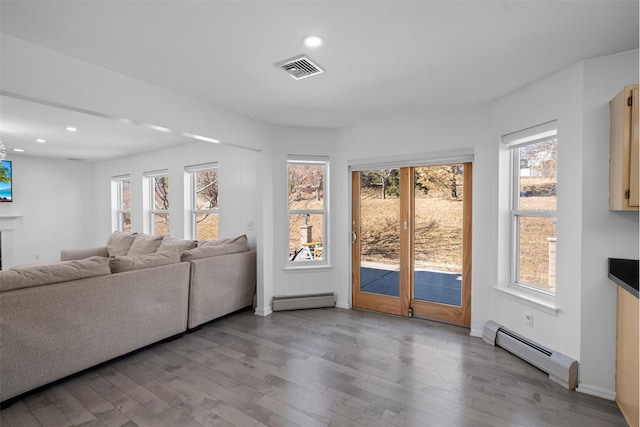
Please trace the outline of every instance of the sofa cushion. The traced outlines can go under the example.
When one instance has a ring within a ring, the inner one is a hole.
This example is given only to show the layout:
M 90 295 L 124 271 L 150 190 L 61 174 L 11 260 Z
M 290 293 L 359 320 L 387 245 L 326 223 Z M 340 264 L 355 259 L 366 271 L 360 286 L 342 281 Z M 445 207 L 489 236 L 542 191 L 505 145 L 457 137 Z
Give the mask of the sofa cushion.
M 225 243 L 221 243 L 216 245 L 205 245 L 183 252 L 181 256 L 182 261 L 187 261 L 210 257 L 248 251 L 246 236 L 239 236 L 241 237 Z
M 138 233 L 131 233 L 119 231 L 114 231 L 110 236 L 107 243 L 107 249 L 110 256 L 114 256 L 127 255 Z
M 181 253 L 188 250 L 193 249 L 197 246 L 197 242 L 192 240 L 187 240 L 168 235 L 164 237 L 157 251 L 160 252 L 172 249 L 176 249 Z
M 109 258 L 109 266 L 112 273 L 116 273 L 144 269 L 181 262 L 179 253 L 176 249 L 165 251 L 156 253 L 137 256 L 117 256 Z
M 153 254 L 157 252 L 159 247 L 163 240 L 164 236 L 158 236 L 147 234 L 141 233 L 136 235 L 134 240 L 127 254 L 124 255 L 131 256 L 137 256 L 142 255 Z
M 247 235 L 242 235 L 232 239 L 208 240 L 203 240 L 198 242 L 198 247 L 211 246 L 219 246 L 225 244 L 239 245 L 244 247 L 244 250 L 247 250 Z
M 94 256 L 86 259 L 62 262 L 58 263 L 35 266 L 16 267 L 8 270 L 0 271 L 0 292 L 29 287 L 36 286 L 59 283 L 98 276 L 109 275 L 111 272 L 109 266 L 109 258 L 105 257 Z

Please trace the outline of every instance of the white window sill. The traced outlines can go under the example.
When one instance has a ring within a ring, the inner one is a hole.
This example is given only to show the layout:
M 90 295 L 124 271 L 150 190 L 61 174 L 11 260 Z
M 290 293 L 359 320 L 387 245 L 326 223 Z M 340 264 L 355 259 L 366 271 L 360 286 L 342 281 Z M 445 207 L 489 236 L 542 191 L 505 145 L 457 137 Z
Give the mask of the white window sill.
M 305 265 L 295 266 L 288 265 L 283 269 L 287 273 L 297 273 L 312 272 L 327 271 L 333 269 L 332 265 L 326 264 L 309 264 Z
M 537 297 L 528 293 L 511 288 L 500 286 L 495 286 L 493 289 L 501 296 L 526 305 L 557 317 L 559 309 L 555 304 L 555 302 L 544 299 L 540 297 Z

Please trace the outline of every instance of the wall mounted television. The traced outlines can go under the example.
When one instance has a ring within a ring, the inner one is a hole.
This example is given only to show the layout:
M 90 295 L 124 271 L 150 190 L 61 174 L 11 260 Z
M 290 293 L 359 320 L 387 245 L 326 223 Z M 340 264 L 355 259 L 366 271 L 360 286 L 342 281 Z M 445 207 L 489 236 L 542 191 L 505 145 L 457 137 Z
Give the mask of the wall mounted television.
M 12 162 L 8 160 L 2 160 L 0 163 L 0 202 L 12 202 L 13 197 L 13 193 L 12 189 L 13 185 L 12 172 Z

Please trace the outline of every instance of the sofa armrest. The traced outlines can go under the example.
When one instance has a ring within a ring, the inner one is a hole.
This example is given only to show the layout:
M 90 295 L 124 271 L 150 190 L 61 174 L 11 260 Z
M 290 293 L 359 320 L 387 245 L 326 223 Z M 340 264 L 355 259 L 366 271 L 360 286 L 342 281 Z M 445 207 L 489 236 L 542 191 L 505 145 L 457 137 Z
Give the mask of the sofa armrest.
M 191 278 L 188 329 L 192 329 L 202 324 L 248 306 L 252 305 L 256 287 L 256 250 L 216 256 L 189 261 L 191 265 Z
M 93 256 L 109 257 L 109 254 L 106 246 L 101 247 L 78 248 L 74 249 L 62 249 L 60 259 L 62 261 L 67 261 L 83 259 Z

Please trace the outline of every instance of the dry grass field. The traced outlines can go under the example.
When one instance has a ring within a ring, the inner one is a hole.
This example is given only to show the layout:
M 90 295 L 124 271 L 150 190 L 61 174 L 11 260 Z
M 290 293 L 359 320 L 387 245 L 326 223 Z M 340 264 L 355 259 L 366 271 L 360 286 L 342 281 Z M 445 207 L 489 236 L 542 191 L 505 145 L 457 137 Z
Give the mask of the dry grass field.
M 415 215 L 414 255 L 416 268 L 450 272 L 460 272 L 462 268 L 462 188 L 459 192 L 461 199 L 455 200 L 438 194 L 430 196 L 420 192 L 416 192 Z M 361 261 L 395 265 L 399 264 L 399 252 L 400 244 L 399 197 L 387 194 L 385 199 L 381 198 L 380 191 L 374 188 L 363 188 L 361 206 Z M 520 282 L 540 285 L 544 288 L 554 291 L 555 285 L 554 281 L 549 279 L 549 238 L 555 237 L 555 226 L 551 218 L 526 218 L 521 220 L 520 255 Z M 522 178 L 521 189 L 526 196 L 520 197 L 520 209 L 539 210 L 556 209 L 555 184 L 543 178 Z M 292 215 L 290 219 L 290 257 L 301 247 L 300 229 L 306 220 L 302 215 Z M 313 241 L 322 241 L 322 215 L 312 215 L 307 220 L 313 227 Z M 294 202 L 292 208 L 312 208 L 315 203 L 310 194 L 301 200 Z
M 414 255 L 416 268 L 460 273 L 462 261 L 462 201 L 443 197 L 431 197 L 417 193 L 415 204 L 415 216 Z M 363 261 L 390 264 L 399 264 L 400 231 L 399 210 L 399 201 L 397 197 L 388 196 L 384 200 L 375 192 L 367 192 L 361 203 L 361 255 Z M 548 238 L 555 237 L 555 227 L 552 219 L 544 218 L 522 219 L 520 245 L 520 281 L 527 283 L 540 285 L 544 288 L 554 291 L 555 283 L 549 281 L 549 243 Z M 556 208 L 556 198 L 550 189 L 554 186 L 546 180 L 539 178 L 523 179 L 521 187 L 539 195 L 520 198 L 521 209 L 546 210 Z

